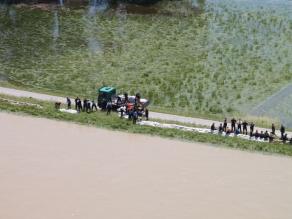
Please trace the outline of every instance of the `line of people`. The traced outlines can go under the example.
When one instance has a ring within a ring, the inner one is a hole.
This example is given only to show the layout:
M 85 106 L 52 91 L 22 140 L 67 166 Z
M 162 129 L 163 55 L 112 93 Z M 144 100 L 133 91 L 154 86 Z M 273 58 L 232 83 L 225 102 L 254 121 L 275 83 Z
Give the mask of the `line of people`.
M 75 100 L 75 109 L 79 114 L 81 111 L 89 113 L 95 111 L 93 110 L 97 111 L 97 106 L 94 100 L 91 100 L 91 101 L 85 98 L 82 103 L 81 99 L 78 97 L 76 97 Z M 66 99 L 67 105 L 67 109 L 71 109 L 71 100 L 68 96 Z
M 226 117 L 223 122 L 219 125 L 218 129 L 215 127 L 215 123 L 214 122 L 211 126 L 211 132 L 213 132 L 216 130 L 218 130 L 218 133 L 221 134 L 225 131 L 226 135 L 231 135 L 229 134 L 234 133 L 236 135 L 241 134 L 248 135 L 248 133 L 251 139 L 253 137 L 256 139 L 263 139 L 267 141 L 268 139 L 271 143 L 275 138 L 277 138 L 276 132 L 276 128 L 274 124 L 272 124 L 271 130 L 273 130 L 269 133 L 266 129 L 265 133 L 264 131 L 259 132 L 257 129 L 255 132 L 255 125 L 253 122 L 249 123 L 244 120 L 243 122 L 240 118 L 238 121 L 234 118 L 233 117 L 230 121 L 231 125 L 231 128 L 228 127 L 228 122 Z M 285 143 L 289 141 L 290 144 L 292 144 L 292 135 L 290 139 L 289 140 L 287 133 L 286 133 L 284 125 L 281 125 L 280 130 L 281 135 L 279 139 Z M 249 133 L 248 132 L 248 125 L 249 127 Z

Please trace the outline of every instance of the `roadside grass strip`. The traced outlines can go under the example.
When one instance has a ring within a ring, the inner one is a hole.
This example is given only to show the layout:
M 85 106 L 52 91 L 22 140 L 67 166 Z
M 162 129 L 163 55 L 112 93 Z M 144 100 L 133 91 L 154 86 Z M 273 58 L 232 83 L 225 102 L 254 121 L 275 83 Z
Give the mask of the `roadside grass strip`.
M 0 100 L 8 103 L 13 105 L 26 106 L 36 107 L 36 108 L 40 109 L 44 108 L 40 105 L 38 104 L 28 103 L 30 102 L 25 102 L 17 101 L 13 100 L 0 97 Z

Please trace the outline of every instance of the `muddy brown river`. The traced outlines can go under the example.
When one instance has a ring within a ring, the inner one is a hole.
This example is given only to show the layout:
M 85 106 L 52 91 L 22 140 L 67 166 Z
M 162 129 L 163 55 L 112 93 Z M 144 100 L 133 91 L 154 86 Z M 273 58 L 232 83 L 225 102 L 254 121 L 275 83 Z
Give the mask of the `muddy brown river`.
M 139 135 L 110 131 L 50 120 L 0 113 L 0 219 L 64 219 L 68 218 L 91 219 L 101 218 L 106 219 L 189 219 L 199 218 L 206 219 L 212 218 L 233 219 L 292 219 L 292 158 L 239 151 L 222 148 L 196 143 L 190 143 Z

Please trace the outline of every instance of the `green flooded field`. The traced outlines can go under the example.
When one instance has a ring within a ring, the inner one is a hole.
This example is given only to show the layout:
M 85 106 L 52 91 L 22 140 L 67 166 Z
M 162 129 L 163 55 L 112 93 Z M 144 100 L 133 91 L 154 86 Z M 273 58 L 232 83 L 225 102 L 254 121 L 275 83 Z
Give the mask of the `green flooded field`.
M 130 7 L 121 4 L 111 8 L 81 6 L 77 8 L 49 6 L 34 7 L 21 5 L 0 7 L 0 79 L 1 83 L 28 89 L 35 89 L 72 96 L 96 96 L 95 88 L 105 85 L 115 86 L 121 92 L 140 93 L 152 101 L 152 106 L 159 110 L 206 116 L 217 115 L 246 114 L 255 106 L 283 87 L 292 82 L 292 2 L 288 0 L 204 0 L 193 1 L 184 0 L 180 1 L 164 1 L 150 8 Z

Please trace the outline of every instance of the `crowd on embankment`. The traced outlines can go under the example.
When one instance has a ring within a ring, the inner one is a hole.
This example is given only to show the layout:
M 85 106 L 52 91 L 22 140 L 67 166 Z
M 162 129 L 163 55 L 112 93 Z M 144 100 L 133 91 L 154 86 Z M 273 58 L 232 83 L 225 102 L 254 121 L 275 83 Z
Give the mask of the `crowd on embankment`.
M 279 128 L 280 136 L 276 135 L 276 128 L 275 124 L 271 124 L 271 131 L 260 131 L 255 127 L 255 123 L 251 122 L 243 121 L 240 119 L 237 120 L 233 118 L 228 122 L 226 117 L 223 122 L 217 128 L 213 122 L 211 128 L 211 133 L 217 133 L 221 135 L 228 136 L 235 136 L 242 135 L 249 136 L 249 139 L 258 141 L 279 142 L 292 144 L 292 136 L 289 138 L 284 125 Z M 114 108 L 113 105 L 112 101 L 107 101 L 104 112 L 105 111 L 107 115 L 110 115 L 113 109 L 120 113 L 120 118 L 127 118 L 133 121 L 134 125 L 138 120 L 142 120 L 143 116 L 147 121 L 149 118 L 149 112 L 148 108 L 142 109 L 139 103 L 139 97 L 136 98 L 133 104 L 128 102 L 127 99 L 123 100 L 119 99 L 117 100 L 119 108 Z M 90 113 L 98 110 L 99 108 L 94 100 L 84 99 L 82 100 L 78 97 L 74 99 L 75 105 L 75 109 L 77 113 L 85 112 Z M 71 99 L 67 97 L 66 101 L 68 110 L 72 110 L 72 103 Z M 61 104 L 60 102 L 56 102 L 55 106 L 58 110 Z
M 216 127 L 214 122 L 211 126 L 211 132 L 218 131 L 218 134 L 223 134 L 223 133 L 228 136 L 229 135 L 233 133 L 236 136 L 240 134 L 247 135 L 249 135 L 250 139 L 253 138 L 256 140 L 263 140 L 271 142 L 276 141 L 281 141 L 284 143 L 290 142 L 288 143 L 292 144 L 292 136 L 289 138 L 284 125 L 282 124 L 279 130 L 280 132 L 280 136 L 277 136 L 276 132 L 276 128 L 274 124 L 271 125 L 271 131 L 266 130 L 265 132 L 263 131 L 258 131 L 258 129 L 256 129 L 255 124 L 252 122 L 243 121 L 240 119 L 237 120 L 234 118 L 231 119 L 230 122 L 231 127 L 228 126 L 228 122 L 226 117 L 223 122 L 224 123 L 220 123 L 219 127 Z
M 147 121 L 149 118 L 149 112 L 148 108 L 143 107 L 141 103 L 140 102 L 140 96 L 136 96 L 133 104 L 126 97 L 123 101 L 122 99 L 118 97 L 115 104 L 110 100 L 105 103 L 104 112 L 105 110 L 107 115 L 110 115 L 113 110 L 115 110 L 120 113 L 120 117 L 123 118 L 128 118 L 128 119 L 133 121 L 133 125 L 134 123 L 135 125 L 138 120 L 142 120 L 143 116 Z M 91 100 L 84 98 L 83 101 L 78 97 L 77 96 L 74 100 L 75 104 L 75 109 L 77 113 L 86 112 L 86 113 L 90 113 L 96 111 L 99 109 L 104 110 L 101 108 L 99 108 L 97 103 L 93 100 Z M 71 100 L 68 96 L 66 99 L 67 106 L 67 110 L 71 110 L 72 108 L 72 102 Z M 55 102 L 55 108 L 60 110 L 61 102 Z

